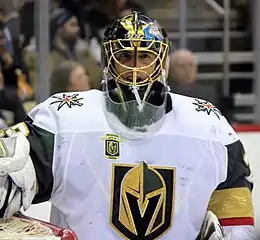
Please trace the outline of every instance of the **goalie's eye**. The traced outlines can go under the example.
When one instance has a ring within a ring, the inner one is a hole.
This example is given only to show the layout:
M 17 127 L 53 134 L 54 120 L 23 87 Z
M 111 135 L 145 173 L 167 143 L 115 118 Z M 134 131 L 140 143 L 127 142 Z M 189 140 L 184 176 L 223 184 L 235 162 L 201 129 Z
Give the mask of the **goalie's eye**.
M 148 59 L 152 59 L 150 55 L 150 54 L 144 52 L 139 54 L 138 53 L 138 58 L 143 60 Z
M 138 61 L 144 65 L 148 65 L 154 61 L 156 57 L 156 55 L 152 53 L 148 52 L 142 52 L 138 53 Z
M 116 55 L 117 60 L 121 63 L 125 63 L 132 60 L 133 56 L 133 54 L 129 52 L 121 52 L 117 54 Z

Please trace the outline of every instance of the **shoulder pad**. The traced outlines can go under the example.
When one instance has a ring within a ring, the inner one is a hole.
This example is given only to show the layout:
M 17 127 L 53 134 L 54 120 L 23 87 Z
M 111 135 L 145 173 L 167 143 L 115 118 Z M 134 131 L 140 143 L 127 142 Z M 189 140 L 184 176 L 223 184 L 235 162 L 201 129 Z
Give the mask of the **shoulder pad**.
M 204 115 L 204 118 L 208 118 L 211 128 L 215 128 L 217 135 L 216 135 L 219 140 L 225 145 L 227 145 L 237 141 L 238 137 L 234 130 L 220 111 L 219 109 L 210 102 L 205 100 L 199 99 L 194 98 L 192 103 L 195 107 L 195 110 L 199 116 L 200 113 L 201 117 Z
M 173 94 L 172 99 L 173 97 L 173 105 L 174 103 L 173 109 L 176 109 L 177 113 L 181 119 L 178 121 L 184 121 L 188 128 L 192 130 L 189 131 L 194 131 L 197 136 L 201 136 L 202 138 L 206 138 L 214 140 L 221 141 L 222 144 L 227 145 L 233 143 L 239 139 L 237 135 L 227 120 L 223 115 L 218 108 L 208 101 L 201 99 L 182 96 Z
M 49 132 L 54 133 L 56 132 L 56 124 L 55 119 L 51 113 L 51 112 L 49 109 L 49 107 L 50 99 L 48 99 L 43 102 L 39 104 L 28 113 L 28 115 L 32 120 L 34 125 L 35 125 Z
M 45 101 L 45 109 L 52 117 L 52 127 L 57 129 L 55 129 L 56 132 L 71 131 L 82 131 L 83 129 L 90 128 L 94 125 L 100 127 L 100 121 L 102 121 L 102 116 L 104 115 L 103 108 L 103 96 L 102 92 L 95 90 L 89 90 L 91 91 L 79 92 L 73 92 L 59 93 L 52 96 Z

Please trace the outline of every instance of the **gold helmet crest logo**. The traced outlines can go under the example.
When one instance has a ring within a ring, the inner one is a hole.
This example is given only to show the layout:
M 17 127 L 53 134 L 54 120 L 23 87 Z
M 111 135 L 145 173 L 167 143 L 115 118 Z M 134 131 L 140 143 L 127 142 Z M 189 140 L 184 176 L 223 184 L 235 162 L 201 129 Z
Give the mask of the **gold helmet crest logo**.
M 154 207 L 154 212 L 151 217 L 149 225 L 147 224 L 145 234 L 146 235 L 156 230 L 163 222 L 163 220 L 157 227 L 153 228 L 158 213 L 160 209 L 165 213 L 165 203 L 166 191 L 165 184 L 163 179 L 157 172 L 152 169 L 149 169 L 147 165 L 143 162 L 137 167 L 131 169 L 124 179 L 122 183 L 122 200 L 120 206 L 122 210 L 120 217 L 120 221 L 131 231 L 137 234 L 137 227 L 134 221 L 133 217 L 128 218 L 127 216 L 131 216 L 132 213 L 130 203 L 131 205 L 130 196 L 131 196 L 137 199 L 137 203 L 140 210 L 140 217 L 144 218 L 149 210 L 148 208 L 149 202 L 156 201 L 156 205 Z M 148 174 L 153 180 L 153 186 L 148 187 Z
M 133 38 L 138 39 L 146 35 L 144 31 L 147 27 L 151 25 L 150 23 L 141 24 L 137 24 L 137 23 L 132 16 L 126 16 L 126 17 L 122 19 L 120 23 L 128 32 L 126 38 Z
M 115 230 L 125 239 L 157 239 L 166 233 L 170 228 L 172 223 L 174 206 L 175 178 L 175 168 L 153 167 L 149 166 L 144 162 L 142 162 L 138 165 L 113 164 L 112 190 L 110 216 L 110 223 Z

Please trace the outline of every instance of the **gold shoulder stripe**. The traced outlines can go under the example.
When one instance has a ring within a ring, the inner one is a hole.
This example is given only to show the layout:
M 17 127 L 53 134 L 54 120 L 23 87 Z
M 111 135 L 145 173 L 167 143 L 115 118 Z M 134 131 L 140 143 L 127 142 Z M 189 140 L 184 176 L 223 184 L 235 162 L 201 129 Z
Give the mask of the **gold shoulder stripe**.
M 232 188 L 220 190 L 215 191 L 212 195 L 209 204 L 208 209 L 215 213 L 218 218 L 219 219 L 236 218 L 249 217 L 254 218 L 253 206 L 252 201 L 252 197 L 251 193 L 248 188 L 244 187 L 240 187 L 242 188 Z
M 3 141 L 3 140 L 0 139 L 0 157 L 7 157 L 8 153 L 7 155 L 7 150 L 5 145 Z

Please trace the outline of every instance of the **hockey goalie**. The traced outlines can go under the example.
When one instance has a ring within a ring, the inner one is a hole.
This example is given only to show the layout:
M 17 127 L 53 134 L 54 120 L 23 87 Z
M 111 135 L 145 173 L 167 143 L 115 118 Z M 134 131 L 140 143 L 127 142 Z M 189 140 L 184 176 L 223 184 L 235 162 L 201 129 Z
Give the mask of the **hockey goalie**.
M 104 35 L 102 55 L 103 59 L 103 72 L 102 91 L 92 90 L 86 92 L 60 93 L 51 97 L 32 110 L 25 121 L 1 132 L 0 147 L 0 205 L 2 218 L 9 218 L 21 208 L 27 209 L 31 204 L 50 201 L 64 216 L 67 226 L 75 232 L 79 240 L 127 239 L 150 240 L 154 239 L 173 240 L 193 240 L 197 239 L 212 240 L 250 240 L 254 239 L 254 216 L 251 193 L 253 185 L 252 174 L 243 146 L 237 135 L 218 109 L 208 102 L 171 93 L 167 84 L 170 44 L 165 31 L 151 18 L 137 11 L 129 15 L 115 20 L 108 28 Z

